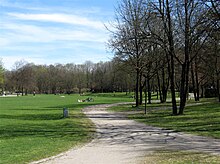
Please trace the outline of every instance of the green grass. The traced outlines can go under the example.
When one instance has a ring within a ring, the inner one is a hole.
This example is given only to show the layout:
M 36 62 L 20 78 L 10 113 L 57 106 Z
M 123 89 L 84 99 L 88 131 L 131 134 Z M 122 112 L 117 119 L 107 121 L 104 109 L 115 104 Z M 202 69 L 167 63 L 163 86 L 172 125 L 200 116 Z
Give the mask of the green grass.
M 121 102 L 126 101 L 133 101 L 127 96 L 120 96 L 110 97 L 97 94 L 95 95 L 89 95 L 89 96 L 94 98 L 94 102 L 77 103 L 77 99 L 86 99 L 88 95 L 82 96 L 74 95 L 65 95 L 65 97 L 61 97 L 61 95 L 44 95 L 16 97 L 8 97 L 0 98 L 0 163 L 8 163 L 6 164 L 15 163 L 26 163 L 48 157 L 66 151 L 74 146 L 79 146 L 86 143 L 92 139 L 95 131 L 94 125 L 92 123 L 80 110 L 84 107 L 90 105 Z M 69 118 L 63 118 L 63 108 L 68 107 L 70 113 Z
M 148 155 L 143 159 L 141 163 L 148 164 L 188 164 L 208 164 L 206 163 L 214 164 L 218 164 L 220 160 L 220 156 L 216 155 L 212 155 L 210 154 L 197 152 L 187 151 L 176 151 L 164 150 L 160 150 Z
M 220 138 L 220 103 L 215 101 L 214 102 L 213 99 L 208 100 L 206 99 L 201 101 L 206 104 L 191 106 L 186 107 L 185 112 L 184 110 L 184 115 L 176 116 L 171 115 L 171 107 L 170 109 L 171 104 L 170 103 L 164 104 L 153 104 L 147 105 L 147 111 L 148 111 L 147 115 L 144 115 L 142 111 L 142 113 L 133 114 L 128 116 L 131 119 L 151 125 L 161 127 L 168 129 L 173 129 L 173 130 L 185 132 L 199 135 L 211 137 L 216 138 Z M 110 110 L 119 111 L 128 111 L 137 110 L 137 109 L 131 107 L 131 105 L 124 105 L 116 107 L 115 107 Z M 138 110 L 143 111 L 143 107 L 140 107 Z

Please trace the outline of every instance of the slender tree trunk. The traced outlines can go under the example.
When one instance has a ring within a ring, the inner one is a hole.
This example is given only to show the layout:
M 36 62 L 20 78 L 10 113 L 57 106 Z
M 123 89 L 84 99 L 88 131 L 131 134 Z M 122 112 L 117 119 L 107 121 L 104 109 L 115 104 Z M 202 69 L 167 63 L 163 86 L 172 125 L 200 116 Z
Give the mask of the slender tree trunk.
M 22 96 L 24 96 L 24 87 L 22 85 Z
M 157 75 L 158 85 L 158 89 L 160 97 L 161 104 L 162 102 L 163 104 L 163 97 L 161 96 L 163 96 L 161 91 L 161 87 L 159 74 L 157 70 Z
M 139 85 L 140 89 L 140 101 L 139 105 L 142 105 L 143 103 L 143 91 L 146 85 L 146 81 L 145 80 L 142 86 L 142 80 L 140 80 L 140 87 Z M 142 79 L 142 78 L 141 77 L 141 79 Z
M 204 87 L 205 86 L 201 85 L 201 98 L 204 98 Z
M 180 94 L 180 103 L 179 114 L 181 115 L 183 114 L 186 103 L 186 99 L 187 95 L 189 78 L 189 68 L 190 64 L 189 60 L 190 54 L 189 48 L 190 50 L 189 43 L 189 29 L 190 29 L 188 9 L 188 0 L 185 0 L 184 4 L 185 16 L 185 45 L 184 56 L 185 60 L 183 64 L 182 65 L 181 83 Z
M 142 86 L 139 86 L 140 94 L 140 98 L 139 105 L 142 105 L 143 99 L 143 90 Z M 140 85 L 141 85 L 141 84 L 140 83 Z
M 199 83 L 198 74 L 198 70 L 197 61 L 195 61 L 195 72 L 196 86 L 196 101 L 200 101 L 200 97 L 199 88 Z M 196 60 L 197 60 L 197 59 L 196 58 Z
M 143 99 L 143 93 L 142 80 L 142 73 L 140 73 L 139 82 L 139 92 L 140 96 L 139 105 L 142 105 Z
M 174 60 L 171 54 L 171 59 L 173 60 L 169 60 L 169 56 L 167 54 L 168 64 L 168 71 L 170 79 L 170 88 L 171 92 L 172 106 L 172 111 L 173 115 L 177 115 L 177 108 L 176 101 L 175 86 L 175 75 L 174 70 L 175 72 L 174 65 Z
M 144 84 L 145 88 L 145 114 L 147 114 L 147 78 L 145 76 L 145 86 Z
M 186 87 L 185 85 L 186 81 L 186 67 L 185 62 L 182 66 L 181 80 L 180 93 L 180 105 L 179 114 L 183 114 L 184 106 L 185 108 L 186 98 L 187 96 L 185 90 L 186 90 L 185 86 Z
M 183 114 L 186 103 L 186 100 L 188 91 L 189 75 L 189 66 L 190 64 L 186 56 L 187 63 L 186 61 L 186 64 L 183 64 L 182 67 L 181 82 L 180 97 L 180 105 L 179 114 L 181 115 Z
M 164 81 L 166 81 L 165 77 L 166 79 L 165 75 L 165 71 L 163 67 L 162 72 L 162 94 L 163 96 L 162 103 L 166 102 L 167 96 L 167 91 L 169 84 L 169 80 L 168 78 L 168 83 L 166 87 L 166 82 Z
M 136 91 L 135 95 L 136 103 L 136 107 L 140 106 L 139 105 L 139 75 L 140 73 L 138 68 L 136 71 L 136 84 L 135 93 Z
M 151 92 L 150 79 L 151 78 L 147 77 L 147 81 L 148 89 L 148 104 L 151 104 Z
M 217 92 L 219 101 L 220 103 L 220 80 L 218 78 L 217 80 Z
M 219 69 L 219 63 L 218 65 L 219 61 L 218 62 L 219 58 L 218 45 L 217 43 L 219 43 L 219 40 L 216 40 L 215 43 L 215 53 L 214 51 L 215 55 L 215 69 L 217 81 L 216 80 L 217 84 L 216 87 L 217 85 L 217 93 L 219 100 L 220 103 L 220 87 L 219 89 L 220 85 L 219 82 L 220 84 L 220 73 L 218 67 Z
M 197 96 L 195 82 L 195 75 L 194 70 L 193 63 L 191 63 L 191 77 L 193 90 L 194 96 L 195 101 L 197 101 Z
M 169 49 L 170 62 L 170 66 L 168 66 L 169 70 L 170 79 L 171 81 L 170 86 L 172 98 L 172 105 L 173 111 L 173 115 L 177 115 L 177 107 L 176 103 L 175 86 L 175 74 L 174 57 L 174 52 L 175 54 L 174 48 L 174 44 L 173 35 L 172 24 L 171 17 L 169 0 L 166 0 L 166 4 L 167 8 L 166 7 L 167 12 L 168 30 L 168 39 L 170 48 Z M 169 62 L 169 57 L 167 58 L 168 60 L 168 64 Z

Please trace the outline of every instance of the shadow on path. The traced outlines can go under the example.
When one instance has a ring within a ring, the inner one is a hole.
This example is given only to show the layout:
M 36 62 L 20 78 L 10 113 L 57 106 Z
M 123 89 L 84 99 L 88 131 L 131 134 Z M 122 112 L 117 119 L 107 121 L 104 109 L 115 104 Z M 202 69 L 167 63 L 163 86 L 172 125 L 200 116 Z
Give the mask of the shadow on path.
M 140 151 L 146 150 L 154 150 L 160 148 L 172 149 L 177 150 L 188 150 L 193 151 L 206 152 L 220 154 L 220 139 L 213 139 L 205 137 L 192 135 L 165 129 L 150 126 L 127 119 L 126 116 L 121 113 L 110 113 L 102 109 L 109 107 L 108 105 L 100 105 L 98 106 L 91 107 L 85 112 L 90 119 L 96 124 L 97 128 L 97 142 L 102 142 L 107 143 L 110 145 L 123 145 L 135 147 L 139 147 Z

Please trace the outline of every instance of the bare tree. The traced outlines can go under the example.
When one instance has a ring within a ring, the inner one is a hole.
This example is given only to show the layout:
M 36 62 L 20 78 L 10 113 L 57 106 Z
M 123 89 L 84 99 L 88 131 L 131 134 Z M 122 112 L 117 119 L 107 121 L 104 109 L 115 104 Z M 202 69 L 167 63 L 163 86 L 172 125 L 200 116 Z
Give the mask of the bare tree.
M 172 12 L 173 10 L 172 8 L 173 4 L 168 0 L 160 0 L 156 1 L 148 1 L 149 15 L 150 13 L 151 18 L 155 18 L 153 19 L 148 19 L 154 21 L 147 24 L 150 31 L 150 34 L 156 43 L 159 46 L 163 49 L 167 59 L 169 77 L 170 79 L 170 87 L 172 98 L 173 115 L 177 115 L 176 95 L 175 86 L 175 55 L 176 57 L 175 53 L 174 32 L 174 24 Z
M 117 11 L 116 12 L 116 23 L 114 26 L 116 30 L 115 32 L 112 32 L 112 38 L 109 42 L 111 48 L 116 52 L 115 56 L 122 61 L 132 66 L 136 74 L 136 87 L 135 92 L 136 102 L 136 106 L 140 105 L 139 104 L 139 90 L 141 74 L 142 71 L 145 66 L 145 61 L 143 60 L 145 53 L 146 49 L 145 44 L 145 39 L 143 39 L 142 29 L 143 25 L 143 20 L 145 16 L 144 7 L 144 1 L 142 0 L 123 0 L 119 6 Z

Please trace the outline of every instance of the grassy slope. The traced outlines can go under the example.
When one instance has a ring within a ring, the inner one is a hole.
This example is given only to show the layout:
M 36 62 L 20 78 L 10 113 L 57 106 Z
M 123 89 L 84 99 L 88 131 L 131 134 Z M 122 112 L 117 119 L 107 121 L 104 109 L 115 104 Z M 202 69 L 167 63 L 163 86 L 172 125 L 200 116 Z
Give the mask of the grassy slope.
M 66 96 L 63 98 L 59 95 L 38 95 L 34 97 L 32 96 L 0 98 L 0 159 L 0 163 L 25 163 L 54 155 L 67 150 L 72 147 L 87 142 L 92 139 L 92 136 L 94 132 L 94 127 L 90 120 L 85 117 L 81 111 L 82 108 L 89 105 L 107 103 L 112 103 L 124 101 L 130 101 L 130 99 L 126 97 L 122 97 L 118 95 L 116 97 L 112 97 L 112 95 L 103 97 L 98 95 L 94 96 L 95 101 L 88 103 L 78 103 L 76 99 L 86 99 L 88 96 L 80 96 L 76 95 Z M 62 111 L 63 107 L 67 107 L 70 112 L 70 118 L 64 119 L 62 117 Z

